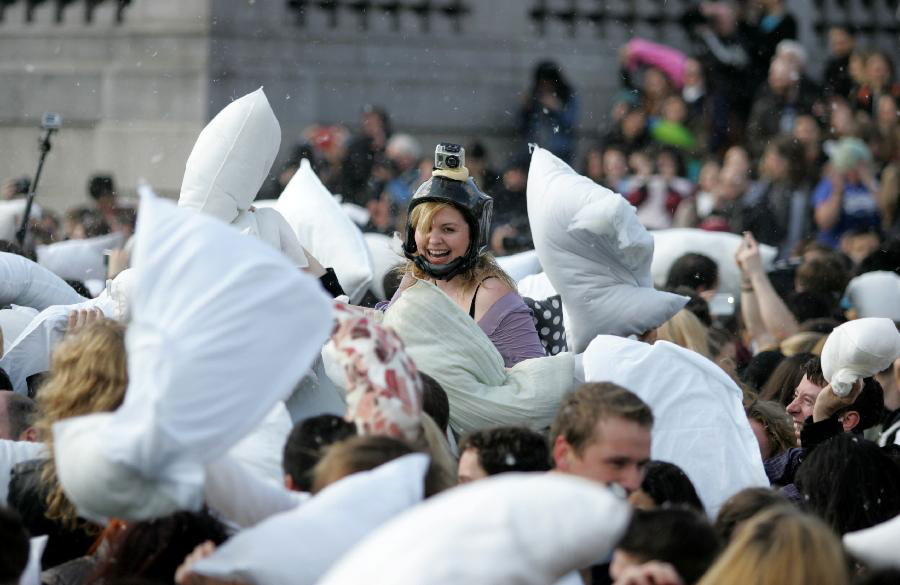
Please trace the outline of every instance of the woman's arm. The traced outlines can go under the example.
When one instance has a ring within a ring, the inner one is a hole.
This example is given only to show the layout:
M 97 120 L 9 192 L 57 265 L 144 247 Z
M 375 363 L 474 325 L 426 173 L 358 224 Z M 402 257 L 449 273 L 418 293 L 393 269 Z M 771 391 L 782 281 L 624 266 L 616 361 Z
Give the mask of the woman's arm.
M 738 251 L 736 258 L 743 273 L 748 276 L 759 310 L 759 315 L 766 332 L 779 342 L 796 333 L 799 328 L 797 320 L 776 292 L 763 268 L 758 246 L 751 232 L 746 232 L 744 236 L 744 241 Z M 753 318 L 752 311 L 749 316 Z

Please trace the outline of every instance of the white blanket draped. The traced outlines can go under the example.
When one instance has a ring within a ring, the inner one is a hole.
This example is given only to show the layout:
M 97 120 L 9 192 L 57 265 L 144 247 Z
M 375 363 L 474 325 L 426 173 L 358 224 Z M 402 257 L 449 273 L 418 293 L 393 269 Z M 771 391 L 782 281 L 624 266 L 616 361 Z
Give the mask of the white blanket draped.
M 446 391 L 450 405 L 450 426 L 458 433 L 463 434 L 474 430 L 503 425 L 521 425 L 541 430 L 552 422 L 562 398 L 574 385 L 574 356 L 568 353 L 526 360 L 507 370 L 498 350 L 475 322 L 433 284 L 420 280 L 402 294 L 385 314 L 384 323 L 399 334 L 419 370 L 434 377 Z

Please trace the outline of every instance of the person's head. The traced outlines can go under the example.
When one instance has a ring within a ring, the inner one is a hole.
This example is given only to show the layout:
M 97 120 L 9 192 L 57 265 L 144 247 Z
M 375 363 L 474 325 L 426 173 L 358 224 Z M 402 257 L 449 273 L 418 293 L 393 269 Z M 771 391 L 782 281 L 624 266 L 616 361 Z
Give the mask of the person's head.
M 738 162 L 732 165 L 726 165 L 720 173 L 718 182 L 713 192 L 717 201 L 723 203 L 731 203 L 737 201 L 745 192 L 747 188 L 749 178 L 748 171 L 743 172 L 739 170 Z
M 110 232 L 110 228 L 103 214 L 96 209 L 92 209 L 85 207 L 76 207 L 67 211 L 64 222 L 64 230 L 67 239 L 85 239 L 105 235 Z
M 653 509 L 668 506 L 685 506 L 700 513 L 704 513 L 704 508 L 693 484 L 684 471 L 677 465 L 664 461 L 652 460 L 645 467 L 645 474 L 639 489 L 629 496 L 629 501 L 635 509 Z
M 120 323 L 107 319 L 101 319 L 87 325 L 79 331 L 64 338 L 54 350 L 51 359 L 49 376 L 39 388 L 36 399 L 38 405 L 39 417 L 35 423 L 39 438 L 47 445 L 49 451 L 53 453 L 53 440 L 52 425 L 57 422 L 72 417 L 116 410 L 123 402 L 128 381 L 127 358 L 125 347 L 125 327 Z M 65 496 L 57 479 L 53 459 L 49 458 L 42 472 L 42 482 L 51 487 L 47 496 L 48 517 L 68 523 L 74 523 L 77 516 L 74 507 Z
M 794 71 L 789 62 L 783 59 L 776 58 L 771 62 L 768 75 L 768 83 L 769 87 L 773 93 L 780 95 L 784 94 L 794 81 Z
M 419 142 L 412 135 L 399 133 L 391 136 L 386 145 L 386 155 L 388 159 L 392 161 L 399 172 L 404 172 L 415 167 L 422 155 L 422 148 Z
M 694 58 L 689 58 L 684 62 L 683 77 L 683 85 L 686 87 L 694 87 L 703 85 L 704 79 L 703 69 L 700 61 Z
M 651 410 L 638 396 L 622 387 L 609 382 L 585 383 L 564 399 L 551 428 L 551 448 L 556 470 L 573 474 L 607 484 L 620 484 L 628 493 L 637 490 L 643 480 L 644 468 L 649 461 L 653 418 Z
M 806 69 L 808 56 L 806 50 L 802 44 L 795 40 L 791 39 L 786 39 L 779 42 L 776 48 L 775 58 L 785 60 L 792 68 L 794 72 L 798 75 L 802 74 Z
M 881 242 L 881 235 L 874 229 L 851 229 L 844 233 L 840 239 L 839 244 L 840 251 L 846 254 L 856 266 L 872 253 L 879 249 Z
M 838 58 L 847 57 L 853 51 L 854 45 L 854 38 L 852 32 L 846 25 L 834 24 L 829 28 L 828 35 L 828 43 L 831 54 Z
M 140 577 L 161 583 L 173 583 L 175 572 L 189 554 L 199 545 L 207 541 L 219 546 L 228 538 L 225 526 L 207 511 L 203 510 L 199 512 L 179 512 L 160 518 L 130 523 L 123 530 L 116 532 L 108 542 L 109 548 L 87 583 L 91 585 L 110 582 L 119 578 Z
M 746 409 L 746 415 L 759 445 L 761 456 L 763 461 L 796 446 L 796 437 L 791 419 L 781 404 L 771 401 L 759 400 L 751 403 Z
M 30 548 L 29 536 L 21 519 L 16 511 L 0 504 L 0 541 L 4 543 L 0 547 L 0 585 L 17 585 L 28 563 Z
M 686 103 L 682 97 L 678 95 L 671 95 L 664 100 L 661 111 L 661 116 L 664 120 L 683 124 L 687 120 L 688 114 Z
M 473 432 L 462 438 L 459 447 L 460 457 L 458 471 L 459 483 L 464 483 L 502 473 L 516 471 L 521 472 L 546 471 L 550 469 L 550 458 L 546 440 L 541 434 L 523 427 L 501 427 Z
M 449 401 L 446 392 L 437 380 L 430 376 L 420 371 L 419 374 L 423 383 L 423 411 L 430 416 L 437 426 L 442 432 L 446 433 L 449 423 L 449 412 L 450 414 Z
M 876 444 L 854 434 L 841 433 L 819 445 L 807 456 L 796 473 L 795 483 L 809 510 L 819 516 L 839 534 L 865 529 L 889 520 L 900 513 L 900 466 Z
M 609 146 L 604 149 L 602 156 L 602 174 L 605 180 L 606 186 L 612 189 L 617 188 L 618 183 L 627 176 L 628 172 L 627 159 L 624 151 L 621 147 L 615 146 Z
M 667 341 L 696 352 L 710 359 L 711 356 L 707 329 L 694 314 L 686 309 L 681 309 L 676 314 L 657 329 L 657 339 Z
M 16 441 L 37 441 L 37 433 L 33 425 L 36 408 L 35 402 L 26 396 L 4 389 L 0 394 L 0 439 L 4 439 Z
M 768 487 L 752 487 L 741 490 L 726 500 L 719 509 L 714 525 L 715 529 L 722 543 L 728 543 L 731 539 L 736 528 L 765 509 L 781 506 L 790 506 L 789 501 L 775 490 Z
M 743 146 L 737 145 L 733 145 L 726 150 L 723 161 L 723 170 L 728 169 L 732 169 L 743 175 L 748 175 L 750 171 L 750 157 L 747 151 Z
M 562 103 L 567 103 L 572 95 L 572 89 L 565 79 L 559 66 L 554 61 L 544 61 L 537 64 L 534 73 L 534 83 L 532 95 L 536 96 L 540 93 L 546 93 L 556 96 Z
M 712 192 L 719 179 L 719 175 L 721 170 L 721 165 L 715 159 L 710 159 L 705 161 L 700 170 L 698 182 L 699 189 L 704 192 Z
M 312 493 L 317 493 L 332 484 L 352 474 L 371 470 L 390 461 L 417 452 L 410 445 L 401 440 L 379 435 L 350 437 L 333 444 L 315 466 L 313 472 Z M 433 461 L 425 477 L 425 497 L 431 496 L 444 488 L 443 477 Z
M 361 115 L 361 124 L 362 132 L 377 143 L 383 144 L 391 132 L 389 115 L 383 107 L 372 105 L 366 105 L 363 109 Z
M 898 124 L 898 104 L 897 99 L 892 95 L 886 94 L 879 97 L 876 104 L 875 119 L 879 127 L 886 129 L 896 128 Z
M 783 409 L 793 401 L 796 390 L 804 375 L 803 366 L 814 357 L 813 354 L 804 352 L 785 357 L 779 353 L 782 357 L 760 390 L 760 399 L 767 401 L 774 401 L 781 404 Z
M 838 297 L 845 291 L 850 276 L 846 267 L 837 255 L 833 253 L 813 258 L 804 262 L 797 268 L 794 281 L 794 287 L 797 292 L 811 291 Z
M 357 435 L 355 425 L 338 416 L 329 413 L 308 418 L 296 424 L 289 435 L 283 449 L 282 466 L 284 473 L 284 482 L 287 489 L 296 491 L 309 492 L 312 486 L 312 471 L 329 446 L 339 441 Z
M 806 114 L 802 114 L 796 118 L 792 134 L 795 139 L 805 146 L 810 147 L 814 147 L 818 149 L 821 137 L 821 129 L 818 122 L 814 116 Z
M 770 142 L 765 149 L 760 166 L 760 174 L 770 180 L 780 182 L 798 182 L 799 176 L 803 169 L 803 160 L 804 154 L 802 146 L 792 138 L 784 137 Z
M 643 82 L 643 89 L 645 94 L 652 99 L 659 100 L 671 93 L 672 89 L 671 83 L 664 73 L 659 69 L 655 67 L 649 67 L 644 71 Z
M 759 352 L 751 358 L 749 362 L 746 366 L 740 373 L 741 380 L 752 388 L 759 390 L 763 388 L 774 373 L 774 371 L 780 363 L 786 357 L 778 350 L 768 350 Z M 793 391 L 795 386 L 791 388 L 791 394 Z
M 480 251 L 483 230 L 480 222 L 490 221 L 490 212 L 480 218 L 466 214 L 456 205 L 445 202 L 431 200 L 415 204 L 414 197 L 408 222 L 414 244 L 413 250 L 407 241 L 405 249 L 409 259 L 407 269 L 416 278 L 427 278 L 445 268 L 449 270 L 459 259 L 463 259 L 457 270 L 452 271 L 451 279 L 458 277 L 468 284 L 481 281 L 488 277 L 496 277 L 514 290 L 515 284 L 493 259 L 491 255 Z M 425 271 L 421 265 L 427 266 L 430 272 Z
M 876 89 L 880 89 L 885 87 L 892 82 L 894 75 L 894 66 L 887 54 L 881 51 L 871 51 L 865 59 L 865 77 L 867 84 Z
M 787 405 L 787 411 L 793 421 L 797 434 L 802 430 L 805 420 L 812 415 L 814 406 L 819 393 L 828 384 L 823 375 L 820 358 L 816 356 L 803 363 L 801 379 L 794 391 L 793 400 Z
M 610 575 L 614 581 L 629 567 L 653 561 L 668 563 L 673 567 L 686 585 L 694 584 L 711 565 L 719 550 L 719 541 L 711 524 L 701 512 L 683 506 L 650 510 L 635 510 L 625 533 L 614 551 L 610 568 Z
M 848 585 L 848 572 L 841 543 L 831 530 L 817 518 L 789 507 L 779 506 L 764 511 L 743 523 L 736 531 L 730 543 L 700 581 L 699 585 L 744 585 L 751 583 L 762 585 L 792 583 L 797 584 Z
M 865 378 L 863 382 L 862 390 L 853 403 L 839 410 L 832 415 L 841 425 L 844 432 L 860 433 L 877 423 L 883 414 L 884 398 L 881 387 L 874 378 Z M 818 395 L 827 384 L 821 366 L 821 360 L 815 356 L 803 366 L 803 377 L 797 387 L 794 400 L 788 405 L 787 410 L 794 422 L 795 429 L 799 432 L 803 427 L 805 420 L 813 414 L 813 409 Z
M 657 152 L 655 164 L 657 174 L 668 180 L 674 179 L 676 177 L 684 177 L 686 174 L 686 168 L 683 160 L 679 152 L 675 148 L 664 147 Z
M 112 175 L 104 174 L 96 174 L 91 176 L 88 182 L 88 192 L 91 197 L 101 209 L 111 208 L 115 207 L 117 193 L 115 183 Z
M 699 293 L 710 292 L 714 294 L 719 285 L 719 273 L 718 266 L 714 260 L 708 256 L 697 253 L 687 253 L 677 259 L 670 267 L 666 283 L 667 288 L 672 289 L 682 286 L 687 287 Z

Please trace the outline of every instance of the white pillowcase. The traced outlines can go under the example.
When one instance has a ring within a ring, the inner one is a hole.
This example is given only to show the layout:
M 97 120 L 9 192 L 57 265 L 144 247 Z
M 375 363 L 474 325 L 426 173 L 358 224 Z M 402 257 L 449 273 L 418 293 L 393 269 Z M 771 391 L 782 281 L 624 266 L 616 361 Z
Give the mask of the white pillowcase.
M 544 270 L 560 296 L 570 318 L 567 322 L 567 340 L 575 352 L 582 352 L 597 334 L 639 335 L 664 323 L 686 304 L 688 298 L 654 290 L 649 268 L 653 255 L 653 239 L 637 219 L 634 208 L 621 196 L 576 173 L 565 163 L 546 150 L 535 148 L 529 172 L 527 192 L 529 220 L 536 250 Z
M 2 350 L 4 355 L 10 349 L 14 342 L 18 337 L 28 326 L 38 313 L 36 309 L 14 305 L 9 309 L 4 309 L 0 310 L 0 329 L 3 341 Z
M 281 144 L 281 128 L 263 91 L 259 89 L 232 102 L 218 113 L 201 132 L 187 160 L 178 204 L 214 216 L 227 223 L 233 223 L 240 212 L 248 209 L 267 176 Z
M 79 303 L 88 299 L 81 296 L 58 276 L 46 268 L 26 258 L 12 253 L 0 252 L 0 304 L 12 304 L 30 307 L 41 311 L 53 305 L 63 305 Z
M 334 483 L 295 509 L 274 516 L 237 534 L 221 546 L 213 555 L 196 563 L 193 572 L 213 577 L 239 580 L 259 585 L 311 585 L 317 582 L 328 569 L 349 550 L 373 531 L 397 515 L 419 503 L 423 498 L 425 474 L 429 463 L 427 455 L 415 453 L 393 460 L 370 471 L 353 474 Z
M 881 317 L 888 318 L 896 322 L 900 322 L 900 275 L 893 272 L 883 271 L 875 271 L 865 273 L 852 279 L 848 284 L 845 294 L 851 304 L 857 311 L 858 317 Z
M 405 264 L 406 258 L 398 252 L 394 245 L 394 239 L 386 235 L 375 233 L 367 233 L 363 235 L 373 263 L 373 276 L 370 287 L 374 294 L 381 300 L 386 300 L 383 282 L 385 275 L 396 266 Z
M 86 518 L 122 517 L 128 519 L 152 518 L 181 509 L 198 509 L 203 501 L 203 465 L 220 457 L 264 419 L 278 401 L 286 397 L 316 356 L 332 327 L 331 303 L 316 280 L 294 269 L 284 256 L 265 244 L 244 237 L 216 219 L 180 210 L 165 200 L 145 195 L 141 201 L 133 263 L 137 276 L 131 322 L 127 334 L 129 384 L 123 404 L 117 411 L 68 419 L 54 425 L 57 472 L 67 494 Z
M 351 302 L 356 303 L 362 298 L 373 279 L 373 264 L 368 247 L 360 229 L 347 215 L 333 196 L 314 173 L 309 162 L 305 158 L 280 196 L 276 208 L 285 218 L 299 240 L 324 267 L 332 267 Z
M 846 396 L 851 392 L 853 384 L 860 379 L 873 376 L 890 366 L 900 355 L 900 333 L 891 319 L 883 318 L 864 318 L 847 322 L 835 328 L 825 342 L 821 356 L 821 365 L 825 379 L 831 384 L 833 392 L 838 396 Z
M 37 262 L 63 279 L 80 281 L 95 280 L 106 280 L 106 268 L 104 264 L 103 251 L 121 248 L 125 240 L 121 233 L 111 233 L 106 235 L 87 239 L 62 241 L 46 245 L 40 245 L 36 247 Z
M 665 286 L 669 272 L 674 262 L 687 253 L 698 253 L 709 257 L 717 263 L 719 275 L 719 292 L 739 296 L 740 292 L 741 274 L 734 257 L 743 237 L 730 233 L 709 231 L 691 228 L 674 228 L 670 229 L 651 231 L 656 246 L 651 269 L 653 280 L 658 286 Z M 760 255 L 765 269 L 769 269 L 777 256 L 777 249 L 767 245 L 759 244 Z
M 743 409 L 741 390 L 716 364 L 694 352 L 662 340 L 652 345 L 637 341 L 610 336 L 598 336 L 583 355 L 584 373 L 588 382 L 611 381 L 633 392 L 649 405 L 654 415 L 651 455 L 653 459 L 668 461 L 679 465 L 691 479 L 709 515 L 713 518 L 726 499 L 744 488 L 769 485 L 763 466 L 758 445 Z
M 900 556 L 897 548 L 900 541 L 900 515 L 888 521 L 870 528 L 854 532 L 846 533 L 843 537 L 843 543 L 847 551 L 861 560 L 872 569 L 891 568 L 900 568 Z
M 625 530 L 630 514 L 629 507 L 600 484 L 582 478 L 555 473 L 537 474 L 506 473 L 452 489 L 405 513 L 377 531 L 341 559 L 321 581 L 319 585 L 344 585 L 351 583 L 406 585 L 457 585 L 465 583 L 491 584 L 546 585 L 573 571 L 601 562 L 611 551 Z
M 515 254 L 496 258 L 497 262 L 504 271 L 511 277 L 513 281 L 518 282 L 530 275 L 538 274 L 542 269 L 536 250 L 528 250 Z

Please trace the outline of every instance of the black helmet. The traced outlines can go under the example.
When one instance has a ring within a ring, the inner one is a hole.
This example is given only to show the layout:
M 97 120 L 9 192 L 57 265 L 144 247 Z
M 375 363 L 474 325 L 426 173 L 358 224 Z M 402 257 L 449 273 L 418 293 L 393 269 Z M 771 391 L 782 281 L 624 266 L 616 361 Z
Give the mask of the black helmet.
M 479 190 L 472 177 L 462 181 L 435 175 L 419 187 L 411 199 L 408 207 L 406 240 L 404 250 L 406 257 L 414 262 L 423 272 L 437 279 L 448 280 L 474 266 L 480 254 L 487 250 L 488 246 L 493 204 L 493 199 Z M 413 209 L 418 205 L 426 202 L 436 202 L 450 204 L 461 212 L 470 227 L 470 245 L 464 255 L 446 264 L 435 264 L 428 262 L 421 256 L 416 254 L 415 231 L 410 222 Z

